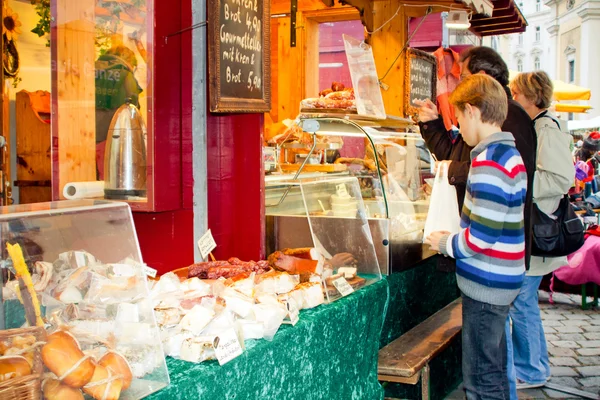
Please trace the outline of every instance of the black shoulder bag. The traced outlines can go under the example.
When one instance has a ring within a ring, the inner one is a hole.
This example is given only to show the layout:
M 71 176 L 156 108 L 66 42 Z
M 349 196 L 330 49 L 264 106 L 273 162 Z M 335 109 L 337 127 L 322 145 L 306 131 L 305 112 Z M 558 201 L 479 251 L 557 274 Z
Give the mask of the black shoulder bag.
M 553 214 L 556 218 L 555 220 L 539 209 L 536 203 L 533 204 L 532 221 L 533 228 L 532 255 L 547 257 L 556 257 L 569 255 L 581 248 L 584 243 L 584 225 L 574 211 L 566 194 L 561 200 L 557 209 Z
M 532 248 L 531 255 L 546 257 L 556 257 L 569 255 L 581 248 L 584 243 L 584 234 L 585 230 L 582 222 L 576 214 L 569 200 L 569 196 L 565 194 L 561 200 L 557 209 L 553 214 L 555 219 L 540 210 L 537 204 L 533 203 L 532 218 L 533 233 Z M 560 126 L 554 118 L 547 116 L 551 119 Z

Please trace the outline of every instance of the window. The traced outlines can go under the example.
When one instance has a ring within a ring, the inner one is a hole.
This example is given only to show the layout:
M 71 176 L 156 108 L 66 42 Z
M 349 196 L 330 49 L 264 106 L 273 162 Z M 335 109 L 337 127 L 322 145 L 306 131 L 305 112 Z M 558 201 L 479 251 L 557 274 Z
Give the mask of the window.
M 536 71 L 541 69 L 540 60 L 540 58 L 536 56 L 534 60 L 534 70 L 536 70 Z
M 536 0 L 536 12 L 542 11 L 541 10 L 541 0 Z
M 517 62 L 517 71 L 519 72 L 523 72 L 523 62 L 520 58 Z
M 538 42 L 541 40 L 541 28 L 540 26 L 536 26 L 535 29 L 535 41 Z
M 568 120 L 570 121 L 574 120 L 574 113 L 570 112 L 569 114 L 568 112 Z
M 521 46 L 523 45 L 523 35 L 521 32 L 518 36 L 518 45 Z
M 498 46 L 497 39 L 496 37 L 492 37 L 491 42 L 491 47 L 495 50 L 497 51 L 498 50 Z
M 364 36 L 364 28 L 362 24 L 359 20 L 349 20 L 351 21 L 325 22 L 319 24 L 319 63 L 318 86 L 312 89 L 320 91 L 330 87 L 333 82 L 339 82 L 343 84 L 347 87 L 351 87 L 352 84 L 343 42 L 342 38 L 342 34 L 346 34 L 358 38 Z M 313 97 L 319 92 L 311 93 Z
M 571 83 L 575 82 L 575 60 L 569 60 L 568 65 L 568 79 L 569 83 Z

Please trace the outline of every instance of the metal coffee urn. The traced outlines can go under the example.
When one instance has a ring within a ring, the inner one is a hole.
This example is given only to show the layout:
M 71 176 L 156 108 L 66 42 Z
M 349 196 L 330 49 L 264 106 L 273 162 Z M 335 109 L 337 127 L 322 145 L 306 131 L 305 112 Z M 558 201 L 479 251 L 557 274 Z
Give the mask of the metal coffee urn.
M 135 105 L 128 102 L 119 108 L 112 119 L 108 132 L 106 146 L 104 168 L 104 184 L 105 199 L 125 199 L 132 196 L 141 197 L 146 197 L 146 128 L 140 112 Z

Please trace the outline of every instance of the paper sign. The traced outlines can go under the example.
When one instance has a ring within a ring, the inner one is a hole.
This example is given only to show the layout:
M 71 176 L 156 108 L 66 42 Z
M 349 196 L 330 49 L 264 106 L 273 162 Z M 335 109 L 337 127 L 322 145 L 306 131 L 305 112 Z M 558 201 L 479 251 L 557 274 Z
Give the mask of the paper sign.
M 346 296 L 354 292 L 354 290 L 344 277 L 340 277 L 332 282 L 335 287 L 342 296 Z
M 292 325 L 295 326 L 296 324 L 299 320 L 299 311 L 295 304 L 294 303 L 286 302 L 288 313 L 289 318 Z
M 336 191 L 338 196 L 341 197 L 347 197 L 349 196 L 346 188 L 346 185 L 342 183 L 343 184 L 340 184 L 336 185 Z
M 143 270 L 146 275 L 152 278 L 155 278 L 157 273 L 157 270 L 150 267 L 146 265 L 143 265 Z
M 236 334 L 234 329 L 230 328 L 219 335 L 215 339 L 215 353 L 217 358 L 220 365 L 223 365 L 241 355 L 243 351 L 239 342 Z
M 202 258 L 205 259 L 217 246 L 210 229 L 198 240 L 198 245 Z

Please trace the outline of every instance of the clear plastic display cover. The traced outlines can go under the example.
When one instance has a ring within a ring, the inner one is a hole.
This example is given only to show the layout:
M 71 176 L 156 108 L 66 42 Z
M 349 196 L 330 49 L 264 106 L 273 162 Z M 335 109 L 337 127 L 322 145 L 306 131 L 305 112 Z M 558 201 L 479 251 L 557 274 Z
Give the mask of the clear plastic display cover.
M 361 187 L 356 177 L 342 177 L 342 178 L 323 180 L 301 180 L 301 186 L 303 198 L 308 216 L 313 243 L 319 254 L 323 265 L 322 282 L 326 297 L 329 302 L 336 300 L 362 287 L 373 283 L 381 279 L 381 273 L 368 220 L 368 212 L 361 195 Z
M 140 399 L 169 385 L 169 378 L 159 333 L 149 295 L 147 276 L 147 267 L 143 264 L 129 206 L 124 203 L 87 200 L 75 200 L 6 207 L 0 208 L 0 243 L 3 252 L 0 261 L 3 276 L 2 299 L 4 329 L 17 328 L 35 323 L 37 317 L 42 319 L 48 334 L 46 342 L 41 348 L 45 371 L 53 373 L 63 384 L 77 372 L 85 375 L 85 368 L 93 369 L 93 374 L 74 385 L 96 399 L 102 399 L 106 390 L 113 398 L 128 399 Z M 23 259 L 19 261 L 18 252 L 22 252 Z M 34 296 L 39 304 L 38 311 L 35 303 Z

